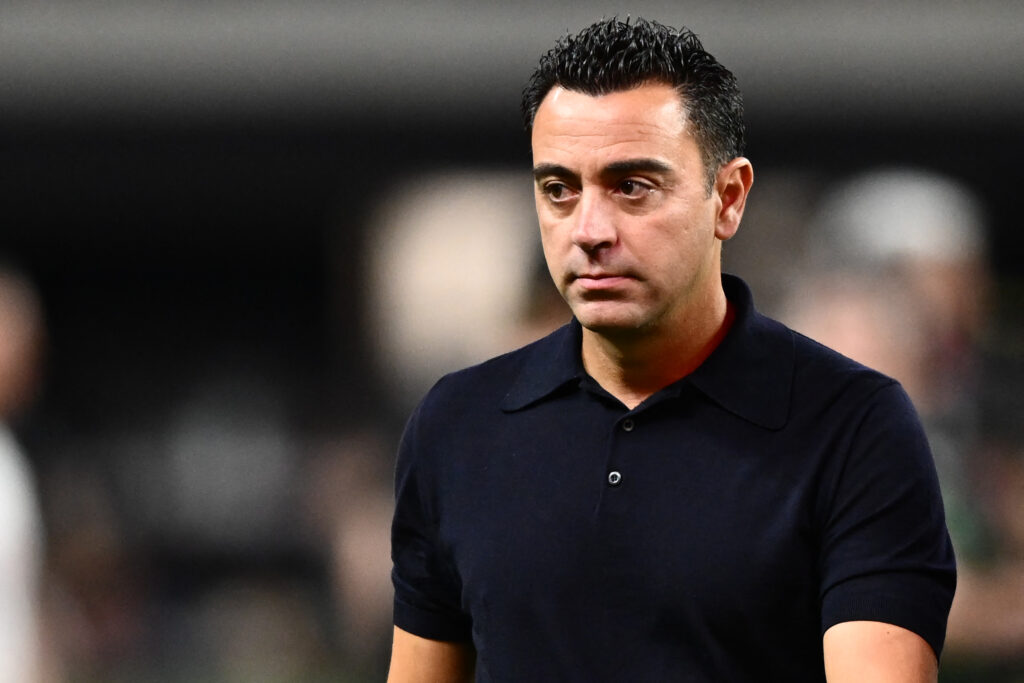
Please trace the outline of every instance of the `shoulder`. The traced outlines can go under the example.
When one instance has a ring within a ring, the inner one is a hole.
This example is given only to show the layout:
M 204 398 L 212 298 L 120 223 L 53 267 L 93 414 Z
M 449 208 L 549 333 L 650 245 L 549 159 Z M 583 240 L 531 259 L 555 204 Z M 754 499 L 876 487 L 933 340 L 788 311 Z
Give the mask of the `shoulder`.
M 469 392 L 479 395 L 500 394 L 512 382 L 516 379 L 528 363 L 533 351 L 544 340 L 539 340 L 528 345 L 482 362 L 447 374 L 441 377 L 428 393 L 427 398 L 444 398 L 449 399 Z
M 790 330 L 794 345 L 794 375 L 791 410 L 792 424 L 804 440 L 813 440 L 827 455 L 826 462 L 825 490 L 833 492 L 825 499 L 834 499 L 842 487 L 877 483 L 881 488 L 891 490 L 895 481 L 915 482 L 919 492 L 938 491 L 931 451 L 920 418 L 907 393 L 897 380 L 847 357 L 797 332 Z
M 842 405 L 865 405 L 880 401 L 887 402 L 895 401 L 899 403 L 909 402 L 904 391 L 897 380 L 846 356 L 780 323 L 775 323 L 792 337 L 794 353 L 793 375 L 794 379 L 794 400 L 825 401 Z
M 544 338 L 517 349 L 489 359 L 480 363 L 446 374 L 440 378 L 425 396 L 425 401 L 446 403 L 452 400 L 463 400 L 471 396 L 477 399 L 500 399 L 512 384 L 529 365 L 532 357 L 548 343 L 549 338 Z
M 756 310 L 749 290 L 741 280 L 731 277 L 724 281 L 727 293 L 738 314 L 730 333 L 716 351 L 693 376 L 700 388 L 734 411 L 763 427 L 781 429 L 787 426 L 817 430 L 816 422 L 825 419 L 845 423 L 876 394 L 885 393 L 888 387 L 898 386 L 894 380 L 819 343 Z
M 776 370 L 778 377 L 786 377 L 786 393 L 779 392 L 777 399 L 788 404 L 787 423 L 798 430 L 836 437 L 843 433 L 850 439 L 867 428 L 882 429 L 888 432 L 899 432 L 917 442 L 922 440 L 920 419 L 906 391 L 896 379 L 848 357 L 772 319 L 761 316 L 760 330 L 774 337 L 776 348 L 786 348 L 787 359 L 779 355 L 779 365 L 787 367 L 789 371 Z
M 513 392 L 528 391 L 543 395 L 548 384 L 558 383 L 575 373 L 573 352 L 575 333 L 571 325 L 565 325 L 543 338 L 475 365 L 442 376 L 427 393 L 414 414 L 416 420 L 444 420 L 469 414 L 482 415 L 500 411 Z
M 461 456 L 478 451 L 480 443 L 491 443 L 500 429 L 508 426 L 509 413 L 506 408 L 510 397 L 525 386 L 528 393 L 542 392 L 545 381 L 550 382 L 550 371 L 559 348 L 567 348 L 565 327 L 544 338 L 478 364 L 445 375 L 429 390 L 407 420 L 399 445 L 396 482 L 413 468 L 433 469 L 446 462 L 445 468 L 455 466 Z

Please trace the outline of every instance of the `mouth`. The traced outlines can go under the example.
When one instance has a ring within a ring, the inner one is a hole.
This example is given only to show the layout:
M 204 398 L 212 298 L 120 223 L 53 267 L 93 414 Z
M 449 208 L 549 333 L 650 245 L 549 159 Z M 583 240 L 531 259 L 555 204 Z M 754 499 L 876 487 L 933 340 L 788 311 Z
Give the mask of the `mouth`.
M 631 276 L 615 273 L 595 272 L 593 273 L 582 273 L 573 275 L 571 280 L 586 290 L 604 290 L 616 288 L 624 284 L 633 279 Z

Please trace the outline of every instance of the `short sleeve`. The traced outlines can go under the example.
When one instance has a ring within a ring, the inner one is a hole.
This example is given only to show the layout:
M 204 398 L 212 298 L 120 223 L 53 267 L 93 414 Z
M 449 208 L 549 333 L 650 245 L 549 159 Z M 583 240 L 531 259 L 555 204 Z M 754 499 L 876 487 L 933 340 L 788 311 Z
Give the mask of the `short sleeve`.
M 394 623 L 397 627 L 419 636 L 436 640 L 463 641 L 470 639 L 471 625 L 469 618 L 460 608 L 461 582 L 439 539 L 435 481 L 436 473 L 431 471 L 427 445 L 421 442 L 423 431 L 420 427 L 423 409 L 422 404 L 409 420 L 401 441 L 397 458 L 395 482 L 395 511 L 392 527 L 392 580 L 395 588 Z
M 943 647 L 947 619 L 956 583 L 954 554 L 946 527 L 940 490 L 931 453 L 919 419 L 904 390 L 895 382 L 875 391 L 848 445 L 827 497 L 828 508 L 821 539 L 822 633 L 839 622 L 865 620 L 889 623 L 911 630 L 928 642 L 938 657 Z

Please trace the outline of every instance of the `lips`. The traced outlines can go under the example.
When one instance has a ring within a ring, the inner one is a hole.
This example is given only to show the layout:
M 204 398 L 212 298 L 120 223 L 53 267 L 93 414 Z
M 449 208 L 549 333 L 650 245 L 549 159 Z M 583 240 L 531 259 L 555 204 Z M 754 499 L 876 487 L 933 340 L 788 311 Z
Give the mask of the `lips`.
M 592 271 L 575 272 L 571 274 L 572 279 L 586 279 L 590 280 L 619 279 L 633 278 L 633 274 L 627 271 L 614 271 L 594 270 Z
M 619 286 L 632 279 L 630 276 L 616 273 L 598 272 L 592 272 L 590 273 L 581 273 L 573 276 L 573 281 L 585 289 L 597 290 L 604 289 L 610 289 Z

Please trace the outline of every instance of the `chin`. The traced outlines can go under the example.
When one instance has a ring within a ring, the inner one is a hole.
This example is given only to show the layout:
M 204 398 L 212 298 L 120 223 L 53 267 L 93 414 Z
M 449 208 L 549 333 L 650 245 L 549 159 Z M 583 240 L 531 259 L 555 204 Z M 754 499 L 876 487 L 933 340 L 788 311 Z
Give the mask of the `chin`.
M 585 304 L 574 309 L 574 315 L 583 327 L 593 332 L 607 336 L 628 332 L 635 332 L 647 327 L 647 320 L 635 310 L 629 310 L 622 306 L 595 306 L 591 304 Z

